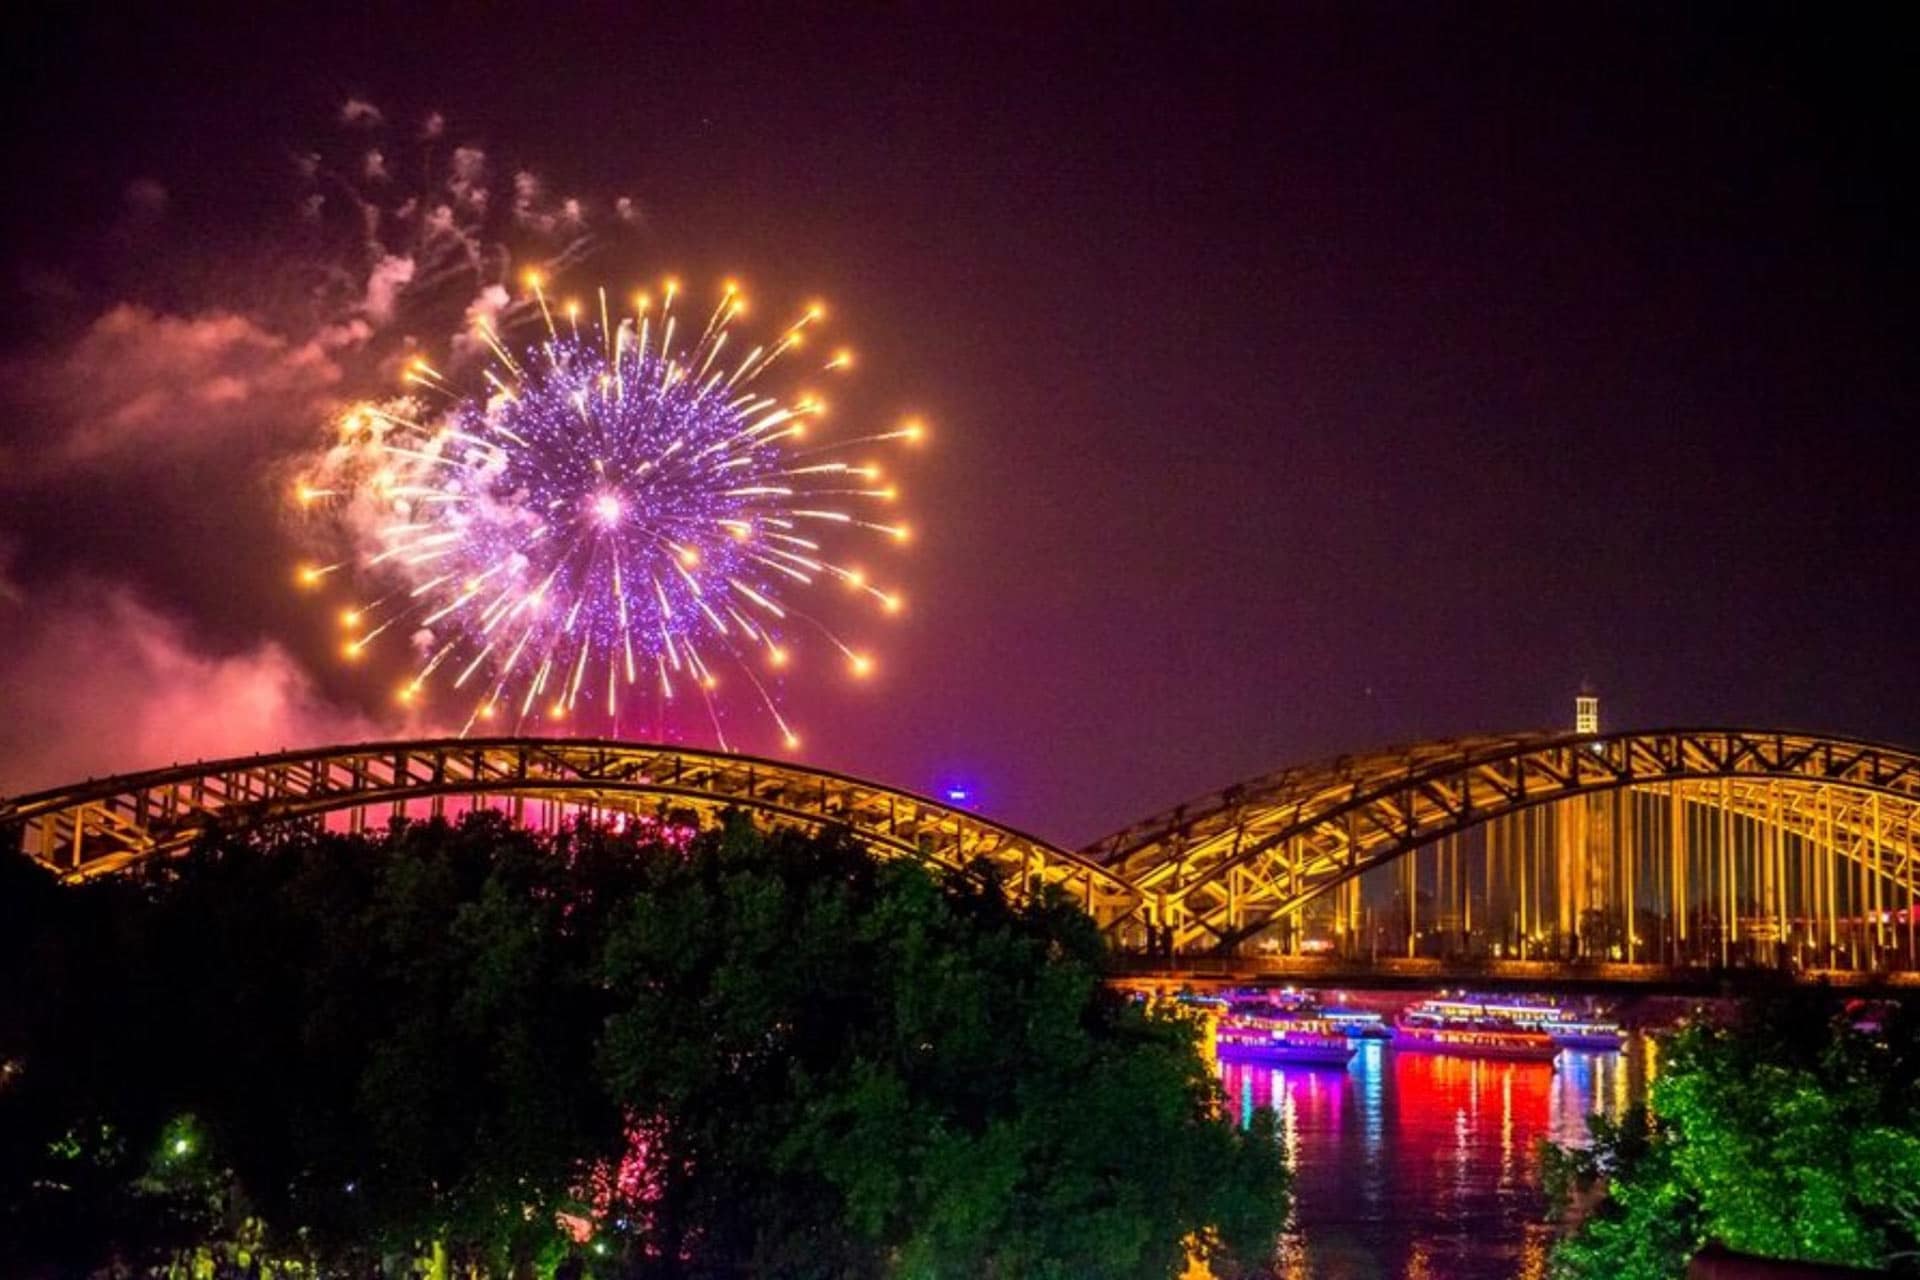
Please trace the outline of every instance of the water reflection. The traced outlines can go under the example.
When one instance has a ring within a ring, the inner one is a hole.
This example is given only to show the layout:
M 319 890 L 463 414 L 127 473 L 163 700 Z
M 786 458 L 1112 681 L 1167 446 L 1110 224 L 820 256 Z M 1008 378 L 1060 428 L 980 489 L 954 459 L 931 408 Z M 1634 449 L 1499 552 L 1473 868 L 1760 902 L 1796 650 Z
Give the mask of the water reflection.
M 1537 1139 L 1584 1142 L 1590 1112 L 1616 1115 L 1641 1096 L 1652 1065 L 1651 1047 L 1636 1037 L 1620 1053 L 1563 1050 L 1556 1064 L 1478 1059 L 1395 1051 L 1376 1041 L 1365 1041 L 1346 1069 L 1222 1064 L 1223 1084 L 1243 1117 L 1262 1104 L 1274 1106 L 1295 1179 L 1293 1224 L 1282 1252 L 1282 1274 L 1293 1280 L 1342 1280 L 1381 1277 L 1504 1277 L 1543 1274 L 1552 1234 L 1543 1227 Z

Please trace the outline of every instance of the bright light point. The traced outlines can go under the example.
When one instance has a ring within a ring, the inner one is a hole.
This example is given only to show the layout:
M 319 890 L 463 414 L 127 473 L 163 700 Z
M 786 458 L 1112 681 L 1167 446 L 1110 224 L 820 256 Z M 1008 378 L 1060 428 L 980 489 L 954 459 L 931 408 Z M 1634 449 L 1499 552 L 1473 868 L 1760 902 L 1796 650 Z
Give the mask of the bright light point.
M 175 1140 L 172 1145 L 172 1151 L 174 1155 L 178 1156 L 187 1154 L 191 1148 L 190 1142 L 186 1137 L 175 1138 Z
M 679 281 L 673 277 L 669 277 L 664 280 L 663 286 L 665 293 L 670 296 L 678 292 L 680 287 Z
M 689 547 L 680 550 L 678 556 L 679 561 L 684 567 L 691 568 L 698 566 L 700 562 L 700 557 L 697 550 Z
M 411 685 L 403 685 L 396 692 L 396 701 L 404 705 L 411 702 L 416 691 L 415 686 Z
M 544 276 L 538 271 L 529 270 L 525 273 L 523 278 L 527 287 L 537 290 L 541 288 L 544 282 Z
M 896 541 L 903 542 L 910 540 L 912 530 L 906 525 L 902 524 L 892 527 L 889 531 Z
M 343 611 L 340 616 L 341 625 L 347 627 L 356 627 L 362 618 L 359 610 L 349 609 Z
M 490 720 L 494 718 L 495 714 L 495 710 L 491 703 L 480 708 L 479 713 L 479 718 L 486 720 Z
M 970 799 L 970 792 L 964 787 L 948 787 L 945 793 L 946 797 L 950 802 L 959 803 L 964 803 Z
M 850 668 L 855 676 L 864 677 L 872 671 L 872 661 L 868 656 L 856 654 L 850 658 Z
M 712 690 L 717 688 L 718 684 L 717 678 L 709 674 L 702 679 L 701 683 L 704 688 L 708 690 Z
M 772 666 L 779 667 L 785 667 L 789 660 L 787 652 L 784 648 L 776 647 L 770 650 L 769 659 Z
M 863 571 L 859 569 L 851 569 L 846 572 L 845 580 L 851 588 L 859 588 L 865 585 L 866 579 Z
M 899 613 L 903 606 L 903 598 L 897 594 L 882 596 L 883 607 L 887 613 Z
M 296 486 L 295 493 L 296 500 L 302 505 L 309 505 L 314 499 L 317 493 L 305 483 Z
M 364 648 L 364 643 L 359 641 L 350 641 L 342 646 L 342 656 L 350 661 L 360 658 Z
M 580 304 L 574 300 L 569 300 L 565 305 L 566 312 L 570 320 L 577 319 L 580 311 Z
M 788 749 L 797 749 L 800 745 L 800 739 L 798 735 L 790 731 L 785 733 L 783 738 L 784 744 Z
M 723 282 L 724 293 L 730 296 L 738 293 L 740 288 L 736 280 L 729 278 Z
M 824 303 L 816 302 L 809 305 L 805 317 L 810 321 L 824 318 L 826 311 Z
M 850 349 L 842 348 L 835 352 L 830 367 L 849 368 L 854 364 L 854 354 Z
M 565 719 L 566 711 L 565 705 L 559 702 L 555 702 L 549 709 L 550 718 L 557 719 Z
M 319 581 L 322 575 L 320 570 L 312 566 L 300 566 L 296 572 L 296 582 L 302 586 L 313 586 Z
M 624 513 L 624 507 L 619 498 L 612 494 L 602 494 L 593 501 L 593 512 L 595 517 L 602 526 L 611 527 L 619 523 Z
M 923 440 L 927 434 L 925 425 L 920 419 L 911 419 L 903 425 L 903 437 L 909 441 L 917 443 Z

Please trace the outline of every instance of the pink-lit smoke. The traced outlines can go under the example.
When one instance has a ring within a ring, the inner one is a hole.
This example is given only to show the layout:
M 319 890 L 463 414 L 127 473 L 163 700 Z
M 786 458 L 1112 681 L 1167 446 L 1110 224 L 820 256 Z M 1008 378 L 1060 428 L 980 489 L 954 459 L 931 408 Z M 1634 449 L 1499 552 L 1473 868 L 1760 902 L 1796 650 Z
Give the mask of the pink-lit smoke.
M 631 200 L 596 204 L 554 194 L 537 177 L 456 142 L 442 116 L 406 124 L 358 98 L 340 107 L 335 136 L 290 164 L 286 225 L 263 228 L 241 248 L 176 240 L 194 195 L 144 175 L 128 183 L 121 208 L 101 232 L 102 256 L 124 264 L 117 277 L 88 281 L 40 263 L 29 267 L 42 309 L 61 312 L 39 341 L 0 356 L 0 796 L 118 770 L 424 729 L 384 705 L 377 718 L 354 707 L 351 680 L 327 687 L 321 656 L 299 648 L 309 628 L 282 625 L 300 610 L 285 576 L 298 539 L 278 516 L 285 472 L 341 404 L 386 384 L 395 366 L 422 343 L 444 349 L 469 315 L 496 315 L 508 302 L 501 284 L 517 266 L 575 263 L 638 216 Z
M 21 629 L 0 673 L 0 794 L 16 794 L 91 776 L 187 761 L 374 737 L 382 730 L 373 721 L 323 700 L 305 669 L 282 647 L 266 639 L 232 652 L 210 652 L 178 622 L 139 602 L 127 588 L 74 582 L 53 599 L 32 601 L 33 626 Z M 25 602 L 17 599 L 8 610 L 17 616 Z

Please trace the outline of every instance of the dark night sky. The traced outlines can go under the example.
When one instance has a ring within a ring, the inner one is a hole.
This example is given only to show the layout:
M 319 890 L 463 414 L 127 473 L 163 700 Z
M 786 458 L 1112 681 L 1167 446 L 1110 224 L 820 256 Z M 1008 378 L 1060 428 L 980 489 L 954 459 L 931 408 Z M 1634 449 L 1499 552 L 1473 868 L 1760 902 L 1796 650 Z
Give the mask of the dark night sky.
M 647 233 L 599 268 L 614 279 L 738 272 L 768 300 L 826 295 L 862 358 L 858 400 L 878 413 L 925 411 L 936 442 L 905 474 L 919 538 L 900 566 L 911 608 L 880 642 L 880 680 L 803 684 L 791 697 L 813 761 L 923 790 L 966 777 L 996 817 L 1072 842 L 1241 775 L 1386 740 L 1562 724 L 1583 676 L 1599 686 L 1611 725 L 1724 722 L 1818 728 L 1917 743 L 1914 292 L 1911 46 L 1864 8 L 1387 5 L 951 9 L 651 7 L 403 21 L 337 4 L 312 19 L 42 16 L 16 45 L 32 68 L 10 88 L 6 264 L 24 300 L 5 328 L 16 382 L 141 277 L 154 306 L 206 307 L 186 283 L 243 239 L 287 153 L 357 93 L 401 116 L 437 107 L 463 132 L 585 191 L 632 191 L 648 209 Z M 13 546 L 13 628 L 38 626 L 33 601 L 76 581 L 128 581 L 214 655 L 274 640 L 311 665 L 331 699 L 381 701 L 323 658 L 310 605 L 286 589 L 284 536 L 245 493 L 229 505 L 192 466 L 160 459 L 137 477 L 0 487 L 0 536 Z M 165 235 L 128 250 L 116 222 L 128 182 L 144 177 L 169 191 Z M 0 457 L 18 472 L 52 428 L 32 412 L 0 424 Z

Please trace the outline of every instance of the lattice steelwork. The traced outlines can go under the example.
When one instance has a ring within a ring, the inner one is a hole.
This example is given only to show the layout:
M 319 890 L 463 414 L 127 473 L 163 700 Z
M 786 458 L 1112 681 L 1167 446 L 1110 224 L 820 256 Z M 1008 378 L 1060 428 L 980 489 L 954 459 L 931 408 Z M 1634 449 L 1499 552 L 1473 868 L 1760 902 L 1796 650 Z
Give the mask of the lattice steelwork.
M 603 817 L 687 809 L 706 815 L 737 807 L 772 821 L 812 828 L 843 826 L 882 853 L 925 857 L 961 869 L 985 859 L 1005 884 L 1022 893 L 1041 883 L 1060 885 L 1104 921 L 1116 920 L 1134 906 L 1134 896 L 1114 874 L 1078 855 L 938 801 L 819 770 L 746 756 L 594 740 L 467 739 L 374 744 L 304 751 L 178 766 L 0 801 L 0 832 L 13 831 L 23 852 L 74 878 L 108 873 L 146 858 L 182 851 L 215 822 L 252 825 L 338 813 L 353 827 L 403 811 L 424 814 L 504 799 L 519 820 L 550 824 L 577 813 Z
M 180 766 L 0 802 L 0 836 L 70 877 L 94 876 L 185 848 L 214 822 L 253 824 L 323 816 L 358 827 L 372 818 L 505 802 L 520 821 L 742 807 L 772 822 L 845 826 L 878 850 L 964 867 L 983 859 L 1017 892 L 1042 883 L 1062 885 L 1126 946 L 1155 953 L 1335 955 L 1372 961 L 1565 961 L 1668 966 L 1790 963 L 1809 969 L 1920 970 L 1916 900 L 1920 885 L 1920 756 L 1898 747 L 1812 735 L 1720 729 L 1463 738 L 1352 756 L 1254 778 L 1156 816 L 1073 853 L 934 800 L 794 764 L 708 752 L 590 740 L 453 740 L 362 745 Z
M 1557 958 L 1687 965 L 1745 963 L 1914 970 L 1920 758 L 1902 748 L 1826 737 L 1738 729 L 1599 734 L 1551 734 L 1466 738 L 1341 758 L 1245 781 L 1120 831 L 1082 851 L 1124 878 L 1141 896 L 1141 908 L 1119 931 L 1132 944 L 1195 953 L 1254 948 L 1291 954 L 1330 949 L 1351 957 Z

